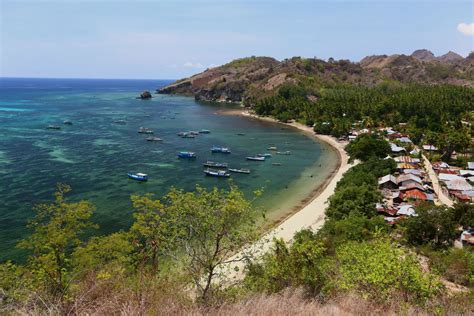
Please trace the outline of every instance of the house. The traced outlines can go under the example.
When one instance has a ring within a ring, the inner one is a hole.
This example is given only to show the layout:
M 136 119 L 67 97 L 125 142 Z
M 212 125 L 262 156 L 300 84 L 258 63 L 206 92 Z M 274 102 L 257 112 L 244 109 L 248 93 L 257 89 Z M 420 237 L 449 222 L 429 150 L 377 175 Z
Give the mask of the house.
M 468 162 L 468 169 L 473 170 L 474 170 L 474 162 Z
M 407 200 L 414 200 L 427 201 L 432 200 L 432 196 L 428 196 L 426 193 L 421 191 L 416 188 L 408 190 L 407 190 L 403 192 L 402 193 L 403 198 Z
M 408 144 L 413 142 L 407 137 L 400 137 L 396 139 L 398 140 L 398 141 L 402 143 L 406 143 Z
M 452 180 L 448 181 L 446 181 L 446 185 L 449 191 L 472 191 L 473 189 L 473 187 L 463 178 L 459 177 L 459 179 Z
M 411 153 L 409 154 L 414 155 L 418 155 L 419 153 L 419 151 L 415 148 L 409 152 Z
M 396 157 L 393 159 L 397 162 L 402 163 L 416 164 L 420 163 L 420 159 L 416 158 L 413 158 L 409 156 L 398 156 L 400 157 Z
M 412 190 L 413 189 L 417 189 L 423 192 L 425 191 L 425 188 L 421 184 L 412 182 L 400 187 L 399 190 L 403 192 L 404 191 Z
M 467 178 L 473 176 L 474 176 L 474 170 L 460 170 L 459 172 L 461 176 Z
M 390 143 L 391 149 L 392 152 L 394 153 L 398 153 L 405 152 L 405 149 L 404 148 L 392 143 Z
M 414 165 L 406 163 L 397 163 L 397 169 L 401 170 L 410 169 L 416 169 L 416 167 Z
M 468 193 L 470 191 L 451 191 L 451 196 L 455 198 L 458 201 L 462 203 L 469 203 L 473 201 L 474 200 L 474 196 L 473 195 Z
M 405 187 L 409 185 L 410 184 L 417 184 L 422 185 L 422 179 L 415 175 L 411 174 L 401 174 L 397 179 L 397 183 L 399 186 L 403 186 Z
M 435 170 L 442 169 L 446 169 L 450 168 L 449 164 L 446 163 L 441 161 L 442 162 L 436 162 L 432 163 L 433 169 Z
M 440 173 L 438 176 L 439 180 L 446 182 L 449 181 L 457 180 L 462 179 L 460 180 L 464 179 L 456 174 Z
M 464 230 L 461 234 L 461 235 L 460 239 L 463 246 L 468 246 L 466 245 L 474 246 L 474 228 L 470 228 L 466 230 Z
M 393 175 L 389 174 L 383 177 L 378 180 L 378 184 L 380 189 L 390 189 L 390 190 L 399 188 L 398 187 L 397 180 Z
M 428 151 L 437 151 L 438 149 L 433 145 L 424 145 L 422 146 L 423 150 Z
M 416 214 L 415 210 L 413 206 L 409 204 L 405 204 L 398 207 L 396 215 L 401 216 L 416 216 Z
M 424 174 L 423 173 L 420 169 L 404 169 L 401 171 L 405 174 L 412 174 L 417 176 L 420 177 Z

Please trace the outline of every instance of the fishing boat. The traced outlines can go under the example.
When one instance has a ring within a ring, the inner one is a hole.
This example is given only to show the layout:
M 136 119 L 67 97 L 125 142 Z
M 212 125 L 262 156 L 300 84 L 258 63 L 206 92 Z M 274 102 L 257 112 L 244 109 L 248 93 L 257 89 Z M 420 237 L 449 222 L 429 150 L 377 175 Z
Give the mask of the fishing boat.
M 128 175 L 129 178 L 138 181 L 147 181 L 148 179 L 148 175 L 143 173 L 133 173 L 129 172 Z
M 265 154 L 257 154 L 258 157 L 263 157 L 268 158 L 272 157 L 272 154 L 268 153 L 263 153 Z
M 68 125 L 73 125 L 72 121 L 68 120 L 64 120 L 63 123 L 63 124 Z
M 198 132 L 201 134 L 209 134 L 210 132 L 210 130 L 203 129 Z
M 210 161 L 208 161 L 202 165 L 206 166 L 204 167 L 221 168 L 227 168 L 228 166 L 228 164 L 226 163 L 222 163 Z
M 138 131 L 138 133 L 143 134 L 152 134 L 154 133 L 152 129 L 148 128 L 140 127 Z
M 291 155 L 291 151 L 287 151 L 283 152 L 276 152 L 276 154 L 281 155 Z
M 186 133 L 181 137 L 184 138 L 195 138 L 196 136 L 194 134 Z
M 228 171 L 236 173 L 250 174 L 250 170 L 248 169 L 239 169 L 229 168 Z
M 53 130 L 59 130 L 62 128 L 59 126 L 54 125 L 50 125 L 46 127 L 46 129 Z
M 194 152 L 184 151 L 183 151 L 178 153 L 178 158 L 195 158 L 197 157 L 195 153 Z
M 188 134 L 185 132 L 180 132 L 176 134 L 181 137 L 182 137 Z
M 163 139 L 158 137 L 148 137 L 147 136 L 146 141 L 153 142 L 159 142 L 163 141 Z
M 224 170 L 219 170 L 208 169 L 204 170 L 204 172 L 207 176 L 222 177 L 230 177 L 230 173 L 229 172 Z
M 196 136 L 199 135 L 200 132 L 198 131 L 189 131 L 188 134 Z
M 231 152 L 229 148 L 225 147 L 212 147 L 211 150 L 212 153 L 219 153 L 230 154 Z
M 277 149 L 277 147 L 273 146 L 269 147 L 266 149 L 269 150 L 276 151 Z
M 253 161 L 265 161 L 266 158 L 264 157 L 252 156 L 250 156 L 245 158 L 248 160 Z

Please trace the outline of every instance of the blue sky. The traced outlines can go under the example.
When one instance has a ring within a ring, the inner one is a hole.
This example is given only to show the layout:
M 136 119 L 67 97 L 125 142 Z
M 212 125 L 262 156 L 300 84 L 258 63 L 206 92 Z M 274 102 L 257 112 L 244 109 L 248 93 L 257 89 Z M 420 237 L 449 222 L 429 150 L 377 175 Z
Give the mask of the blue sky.
M 81 0 L 0 0 L 0 76 L 38 77 L 121 78 L 180 78 L 229 61 L 236 58 L 254 55 L 270 56 L 280 59 L 295 56 L 359 60 L 366 55 L 401 53 L 408 54 L 419 48 L 431 49 L 436 55 L 452 50 L 465 56 L 474 49 L 474 11 L 473 2 L 456 0 L 440 1 L 403 0 L 353 1 L 302 1 L 188 0 L 143 1 Z

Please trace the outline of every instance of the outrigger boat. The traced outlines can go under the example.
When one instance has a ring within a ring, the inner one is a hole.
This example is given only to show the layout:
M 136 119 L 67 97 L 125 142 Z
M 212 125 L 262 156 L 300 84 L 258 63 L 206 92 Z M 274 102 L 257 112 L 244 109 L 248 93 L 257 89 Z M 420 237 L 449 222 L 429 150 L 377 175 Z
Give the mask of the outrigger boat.
M 197 158 L 196 154 L 193 152 L 185 151 L 183 151 L 178 153 L 178 158 Z
M 54 125 L 50 125 L 46 127 L 46 129 L 53 130 L 59 130 L 62 128 L 59 126 Z
M 147 137 L 146 140 L 150 142 L 159 142 L 163 141 L 163 139 L 158 137 Z
M 209 134 L 210 132 L 210 130 L 203 129 L 198 132 L 201 134 Z
M 291 155 L 291 151 L 287 151 L 283 152 L 276 152 L 276 154 L 281 155 Z
M 227 168 L 228 166 L 228 164 L 226 163 L 212 162 L 214 161 L 208 161 L 202 165 L 206 167 L 219 168 Z
M 219 153 L 230 154 L 231 152 L 229 148 L 225 147 L 212 147 L 211 150 L 212 153 Z
M 228 170 L 231 172 L 237 173 L 250 174 L 250 170 L 248 169 L 239 169 L 229 168 Z
M 140 127 L 138 131 L 138 133 L 143 134 L 152 134 L 154 133 L 153 130 L 152 130 L 149 128 Z
M 250 156 L 245 158 L 248 160 L 253 161 L 265 161 L 266 158 L 264 157 L 252 156 Z
M 148 179 L 148 175 L 143 173 L 133 173 L 129 172 L 128 175 L 129 178 L 138 181 L 147 181 Z
M 207 176 L 222 177 L 230 177 L 230 173 L 229 172 L 224 170 L 219 170 L 208 169 L 204 170 L 204 172 Z
M 272 157 L 272 154 L 268 153 L 263 153 L 265 154 L 257 154 L 258 157 L 263 157 L 267 158 Z

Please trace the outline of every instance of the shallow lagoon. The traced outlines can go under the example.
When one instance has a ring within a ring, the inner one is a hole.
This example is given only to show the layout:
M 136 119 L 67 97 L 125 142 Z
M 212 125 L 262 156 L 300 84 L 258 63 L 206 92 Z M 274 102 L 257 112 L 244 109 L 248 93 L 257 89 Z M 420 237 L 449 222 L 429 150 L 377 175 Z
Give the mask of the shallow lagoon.
M 204 177 L 202 164 L 207 160 L 229 163 L 230 167 L 251 169 L 251 175 L 233 174 L 230 180 L 250 196 L 255 189 L 264 188 L 264 193 L 257 203 L 268 209 L 268 219 L 273 221 L 288 215 L 293 207 L 310 194 L 327 176 L 337 163 L 336 155 L 325 145 L 317 142 L 298 131 L 284 126 L 242 117 L 216 114 L 223 106 L 198 104 L 192 98 L 160 95 L 156 95 L 150 100 L 134 99 L 145 88 L 151 91 L 169 82 L 157 80 L 88 80 L 66 79 L 13 79 L 1 78 L 0 83 L 0 195 L 0 260 L 22 256 L 14 246 L 18 240 L 27 234 L 25 223 L 33 214 L 31 208 L 34 203 L 50 199 L 57 182 L 69 183 L 73 188 L 72 199 L 89 199 L 97 208 L 93 220 L 100 225 L 99 234 L 128 228 L 132 220 L 130 198 L 131 194 L 155 193 L 159 196 L 167 192 L 172 185 L 190 191 L 197 184 L 207 187 L 228 187 L 228 180 Z M 280 151 L 291 151 L 291 156 L 275 155 L 264 162 L 245 161 L 246 156 L 262 153 L 270 146 L 277 146 Z M 152 128 L 164 142 L 147 142 L 137 131 L 140 126 Z M 136 183 L 125 176 L 128 171 L 148 172 L 150 179 L 147 183 Z M 209 129 L 212 133 L 200 135 L 194 139 L 183 139 L 175 135 L 180 131 L 196 130 Z M 196 151 L 198 158 L 192 161 L 176 159 L 176 153 L 182 150 Z M 232 155 L 212 154 L 209 149 L 214 146 L 230 146 Z M 61 125 L 61 130 L 45 130 L 48 124 Z M 66 119 L 73 121 L 72 127 L 61 123 Z M 116 124 L 112 121 L 124 119 L 125 125 Z M 280 162 L 282 166 L 273 166 L 271 162 Z

